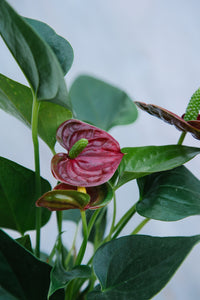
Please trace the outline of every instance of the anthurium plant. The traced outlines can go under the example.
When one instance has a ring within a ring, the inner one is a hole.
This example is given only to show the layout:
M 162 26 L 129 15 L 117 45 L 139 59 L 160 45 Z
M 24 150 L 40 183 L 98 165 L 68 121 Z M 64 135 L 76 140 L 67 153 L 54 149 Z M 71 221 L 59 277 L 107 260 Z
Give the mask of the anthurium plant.
M 14 161 L 0 156 L 0 300 L 83 300 L 145 300 L 153 298 L 169 281 L 193 247 L 200 242 L 200 235 L 186 236 L 161 237 L 142 235 L 139 232 L 151 219 L 170 222 L 200 214 L 200 181 L 183 165 L 200 153 L 200 148 L 182 145 L 187 132 L 191 133 L 195 139 L 200 139 L 200 89 L 193 94 L 185 112 L 180 116 L 156 105 L 133 101 L 125 92 L 109 84 L 91 76 L 83 75 L 76 78 L 68 91 L 65 81 L 73 62 L 73 50 L 69 42 L 60 36 L 47 24 L 20 16 L 5 0 L 0 0 L 0 34 L 25 76 L 29 87 L 0 74 L 0 108 L 18 119 L 31 129 L 34 152 L 35 170 L 30 170 Z M 171 124 L 181 131 L 180 139 L 172 145 L 132 147 L 121 148 L 119 143 L 107 132 L 115 126 L 127 125 L 136 121 L 138 112 L 138 108 Z M 133 204 L 120 219 L 116 221 L 116 214 L 118 207 L 116 192 L 122 186 L 134 180 L 138 182 L 139 200 Z M 45 255 L 41 251 L 41 228 L 49 222 L 52 213 L 57 215 L 57 236 L 53 249 Z M 56 178 L 57 183 L 54 187 L 45 179 L 40 176 L 40 163 L 39 138 L 45 142 L 52 154 L 52 160 L 48 162 L 52 172 L 52 178 Z M 76 233 L 70 247 L 66 249 L 63 233 L 63 220 L 72 220 L 82 232 L 81 240 L 77 244 Z M 127 235 L 122 237 L 121 232 L 137 213 L 143 217 L 142 222 Z M 7 228 L 16 231 L 22 236 L 16 240 L 7 234 Z M 33 245 L 27 231 L 35 231 L 36 241 Z M 56 153 L 55 148 L 56 141 L 62 146 L 63 152 Z M 107 207 L 112 211 L 112 218 L 107 220 Z M 86 248 L 89 242 L 93 250 Z

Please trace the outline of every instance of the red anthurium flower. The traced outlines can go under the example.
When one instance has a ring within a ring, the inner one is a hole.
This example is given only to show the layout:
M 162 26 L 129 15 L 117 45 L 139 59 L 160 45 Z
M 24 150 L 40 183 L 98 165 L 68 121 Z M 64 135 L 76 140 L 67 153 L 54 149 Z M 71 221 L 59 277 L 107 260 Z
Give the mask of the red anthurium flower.
M 193 136 L 194 138 L 199 139 L 200 139 L 200 115 L 198 115 L 197 120 L 193 120 L 187 121 L 184 120 L 184 115 L 181 117 L 163 108 L 156 105 L 143 103 L 144 102 L 135 102 L 135 103 L 138 107 L 152 115 L 157 117 L 170 124 L 175 126 L 178 130 L 180 130 L 184 132 L 190 132 Z
M 58 153 L 53 158 L 51 164 L 52 173 L 56 179 L 64 183 L 75 186 L 83 186 L 85 187 L 96 186 L 106 182 L 111 178 L 121 161 L 124 154 L 121 153 L 119 143 L 110 135 L 106 132 L 93 126 L 77 120 L 71 119 L 61 124 L 57 131 L 57 135 L 56 137 L 58 141 L 67 151 L 67 153 Z
M 36 205 L 41 207 L 45 207 L 52 211 L 64 210 L 71 209 L 78 209 L 82 210 L 91 209 L 97 209 L 105 206 L 112 200 L 113 196 L 113 191 L 111 187 L 108 183 L 98 186 L 83 188 L 79 188 L 63 183 L 56 186 L 53 190 L 48 192 L 43 195 L 37 200 Z

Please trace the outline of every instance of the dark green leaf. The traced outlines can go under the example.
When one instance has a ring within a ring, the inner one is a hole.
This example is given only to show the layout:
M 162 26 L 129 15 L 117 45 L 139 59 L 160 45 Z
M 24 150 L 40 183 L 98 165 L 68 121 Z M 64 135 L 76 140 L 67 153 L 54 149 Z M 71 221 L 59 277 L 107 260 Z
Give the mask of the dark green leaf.
M 51 48 L 55 54 L 61 66 L 64 73 L 65 75 L 68 72 L 72 65 L 74 56 L 72 47 L 71 46 L 67 40 L 66 40 L 62 37 L 56 34 L 56 33 L 51 27 L 44 23 L 40 21 L 32 19 L 26 18 L 25 19 L 42 38 Z
M 105 207 L 101 209 L 101 211 L 96 219 L 92 229 L 88 238 L 89 241 L 93 243 L 102 241 L 105 232 L 107 220 L 107 207 Z M 86 213 L 87 222 L 88 224 L 94 212 L 94 210 L 87 210 Z
M 14 297 L 1 287 L 0 288 L 0 300 L 20 300 L 18 299 L 15 297 Z
M 200 182 L 184 165 L 179 167 L 168 171 L 156 173 L 138 179 L 138 183 L 140 190 L 140 200 L 137 204 L 136 209 L 139 214 L 146 217 L 159 220 L 168 221 L 175 221 L 189 216 L 196 215 L 200 214 Z
M 122 160 L 118 169 L 119 173 L 119 178 L 117 184 L 117 188 L 129 181 L 153 173 L 172 169 L 181 165 L 187 162 L 200 153 L 200 148 L 189 147 L 185 146 L 175 145 L 169 145 L 167 146 L 152 146 L 129 148 L 123 148 L 122 151 L 125 154 Z
M 27 251 L 2 231 L 0 229 L 0 286 L 11 295 L 19 300 L 42 300 L 47 299 L 48 290 L 50 282 L 50 277 L 51 267 L 45 263 L 42 262 L 34 257 L 31 253 Z M 58 291 L 60 292 L 51 298 L 51 300 L 63 300 L 64 296 L 63 291 Z M 7 298 L 10 300 L 13 298 Z
M 61 265 L 57 263 L 54 267 L 51 272 L 51 282 L 48 295 L 50 296 L 57 290 L 63 288 L 67 286 L 71 280 L 78 278 L 89 278 L 91 275 L 91 271 L 90 267 L 83 265 L 77 266 L 73 268 L 73 269 L 69 271 L 65 271 Z
M 127 236 L 112 241 L 105 244 L 97 250 L 93 260 L 94 270 L 101 284 L 101 291 L 94 291 L 89 294 L 88 300 L 141 300 L 149 300 L 165 286 L 188 254 L 194 245 L 200 241 L 200 236 L 184 237 L 155 237 L 139 235 Z
M 133 102 L 125 92 L 117 88 L 98 79 L 88 76 L 83 75 L 77 78 L 72 85 L 70 89 L 70 94 L 72 105 L 78 119 L 86 122 L 91 123 L 96 126 L 107 131 L 113 127 L 113 126 L 129 124 L 133 122 L 137 119 L 137 110 L 135 105 Z
M 32 107 L 33 99 L 31 91 L 28 87 L 18 83 L 0 74 L 0 108 L 6 112 L 12 115 L 21 121 L 29 127 L 31 127 L 31 121 Z M 56 141 L 56 131 L 60 124 L 69 119 L 72 118 L 72 113 L 67 109 L 63 107 L 53 103 L 47 102 L 42 102 L 40 105 L 39 115 L 38 122 L 38 133 L 40 137 L 44 140 L 51 149 L 53 149 L 55 145 Z
M 56 56 L 50 47 L 25 20 L 25 19 L 19 16 L 5 0 L 0 0 L 0 33 L 6 44 L 22 70 L 38 100 L 46 100 L 58 104 L 67 108 L 71 108 L 71 104 L 68 95 L 64 79 L 64 75 Z
M 7 159 L 0 157 L 0 223 L 0 227 L 8 228 L 13 229 L 18 231 L 22 234 L 26 231 L 35 229 L 36 208 L 35 205 L 36 200 L 35 193 L 35 172 L 32 171 Z M 50 212 L 44 209 L 42 211 L 42 226 L 46 224 L 50 217 Z M 47 191 L 52 188 L 49 183 L 45 179 L 41 178 L 42 188 L 43 192 Z
M 75 209 L 71 210 L 67 210 L 63 211 L 63 220 L 70 221 L 72 221 L 76 223 L 80 223 L 79 222 L 81 218 L 80 210 L 78 209 Z
M 17 242 L 22 246 L 29 251 L 33 253 L 31 242 L 30 236 L 28 234 L 26 235 L 16 239 Z

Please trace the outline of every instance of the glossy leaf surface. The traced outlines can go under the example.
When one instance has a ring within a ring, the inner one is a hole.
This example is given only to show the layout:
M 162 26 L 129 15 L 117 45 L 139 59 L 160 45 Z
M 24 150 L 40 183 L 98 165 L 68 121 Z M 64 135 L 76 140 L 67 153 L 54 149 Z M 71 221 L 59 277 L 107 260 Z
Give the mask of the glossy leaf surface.
M 94 270 L 101 284 L 101 290 L 91 292 L 88 297 L 88 300 L 128 300 L 149 300 L 163 288 L 174 274 L 194 245 L 200 241 L 200 236 L 186 237 L 154 237 L 142 235 L 136 235 L 134 236 L 128 236 L 117 239 L 107 243 L 98 249 L 94 257 L 93 264 Z
M 177 129 L 182 131 L 185 132 L 190 132 L 193 136 L 194 138 L 199 139 L 200 139 L 200 121 L 198 116 L 197 120 L 185 121 L 184 118 L 180 117 L 172 112 L 169 111 L 163 108 L 156 105 L 143 103 L 144 102 L 135 102 L 138 107 L 150 114 L 154 116 L 155 116 L 171 125 L 174 125 Z
M 71 280 L 78 278 L 88 278 L 92 275 L 90 267 L 84 265 L 80 265 L 75 267 L 71 270 L 69 271 L 65 271 L 61 265 L 57 263 L 54 267 L 51 272 L 51 282 L 49 291 L 48 295 L 50 296 L 56 291 L 67 286 Z
M 42 300 L 47 299 L 48 290 L 50 282 L 50 277 L 51 267 L 45 263 L 42 262 L 34 257 L 31 253 L 27 251 L 2 231 L 0 229 L 0 262 L 1 260 L 0 269 L 0 285 L 4 290 L 6 292 L 12 296 L 17 299 L 24 300 Z M 64 296 L 63 290 L 58 292 L 49 299 L 51 300 L 63 300 Z M 13 298 L 7 298 L 10 300 Z
M 125 92 L 107 83 L 95 78 L 86 75 L 82 75 L 75 80 L 70 89 L 70 95 L 73 107 L 75 111 L 77 118 L 81 120 L 92 124 L 102 129 L 107 131 L 113 127 L 118 125 L 122 125 L 129 124 L 133 122 L 137 119 L 137 110 L 135 105 L 133 102 Z
M 168 171 L 156 173 L 137 179 L 140 190 L 140 200 L 137 204 L 136 209 L 139 214 L 146 217 L 159 220 L 168 221 L 175 221 L 189 216 L 196 215 L 200 214 L 200 182 L 184 165 L 179 167 Z
M 45 207 L 51 210 L 58 210 L 79 209 L 83 210 L 90 209 L 97 209 L 105 206 L 112 200 L 113 196 L 113 191 L 111 187 L 108 183 L 99 186 L 91 187 L 86 187 L 86 193 L 81 192 L 77 191 L 77 187 L 61 183 L 56 186 L 53 190 L 46 193 L 39 199 L 37 201 L 35 205 Z M 79 216 L 76 216 L 77 220 L 74 221 L 78 223 L 79 219 Z
M 22 70 L 39 101 L 44 100 L 58 104 L 67 108 L 71 108 L 71 104 L 68 95 L 64 79 L 64 75 L 56 56 L 50 47 L 25 20 L 25 19 L 18 15 L 15 11 L 5 0 L 0 0 L 0 33 L 6 44 Z
M 0 108 L 6 112 L 12 115 L 21 121 L 29 127 L 31 127 L 31 120 L 33 97 L 30 88 L 6 77 L 0 73 Z M 56 141 L 56 132 L 59 125 L 63 122 L 72 117 L 72 113 L 67 109 L 63 107 L 53 103 L 47 102 L 41 102 L 40 106 L 38 122 L 38 133 L 40 137 L 44 140 L 51 149 L 53 149 L 55 145 Z
M 58 153 L 53 157 L 51 165 L 53 175 L 57 180 L 70 185 L 87 187 L 96 186 L 108 181 L 112 176 L 116 170 L 123 156 L 120 149 L 119 143 L 110 135 L 106 132 L 98 128 L 78 120 L 72 120 L 67 121 L 60 125 L 57 132 L 57 140 L 67 151 L 67 153 Z M 75 143 L 81 139 L 88 139 L 88 144 L 82 152 L 74 159 L 70 159 L 67 154 Z
M 14 162 L 4 158 L 0 157 L 0 221 L 0 227 L 16 230 L 22 234 L 27 231 L 35 229 L 35 224 L 36 212 L 35 201 L 37 200 L 35 196 L 35 172 L 32 171 Z M 50 213 L 46 210 L 42 210 L 42 226 L 46 224 L 50 217 Z M 45 192 L 51 188 L 50 184 L 45 179 L 41 178 L 42 187 L 42 191 Z
M 73 209 L 77 209 L 77 208 L 82 210 L 88 204 L 90 200 L 90 196 L 87 194 L 82 193 L 77 191 L 69 190 L 53 190 L 46 193 L 40 198 L 37 200 L 36 205 L 41 207 L 45 207 L 52 211 L 61 210 Z
M 200 148 L 189 147 L 185 146 L 175 145 L 169 145 L 167 146 L 152 146 L 127 148 L 123 148 L 122 152 L 127 154 L 125 154 L 118 169 L 119 173 L 119 179 L 118 177 L 117 188 L 129 181 L 153 173 L 168 170 L 179 166 L 187 162 L 200 153 Z
M 69 70 L 70 69 L 73 62 L 74 54 L 73 55 L 73 50 L 69 42 L 62 37 L 57 34 L 56 33 L 52 28 L 45 23 L 40 21 L 28 18 L 25 18 L 25 21 L 29 23 L 33 28 L 41 37 L 51 48 L 56 56 L 62 68 L 64 74 L 66 75 Z

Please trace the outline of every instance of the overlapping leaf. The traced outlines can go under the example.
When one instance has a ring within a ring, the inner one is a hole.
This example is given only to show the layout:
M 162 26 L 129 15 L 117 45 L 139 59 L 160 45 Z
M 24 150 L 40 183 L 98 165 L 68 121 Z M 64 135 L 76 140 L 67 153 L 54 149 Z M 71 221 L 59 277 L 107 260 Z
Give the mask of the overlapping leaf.
M 35 229 L 36 210 L 35 203 L 36 200 L 35 195 L 35 172 L 32 171 L 7 159 L 0 157 L 0 227 L 8 228 L 19 231 L 22 235 L 26 231 Z M 44 209 L 42 211 L 42 226 L 46 224 L 50 217 L 50 212 Z M 42 191 L 45 192 L 52 188 L 49 183 L 41 177 Z
M 24 300 L 42 300 L 47 299 L 47 297 L 50 281 L 50 273 L 52 268 L 48 265 L 35 258 L 31 253 L 27 251 L 2 231 L 0 229 L 0 262 L 1 260 L 0 269 L 0 285 L 3 290 L 0 290 L 0 293 L 4 293 L 5 298 L 1 299 L 4 300 L 6 299 L 11 300 L 17 299 Z M 49 300 L 63 300 L 64 294 L 62 290 L 60 290 L 54 295 Z
M 88 295 L 88 300 L 141 300 L 149 300 L 164 287 L 179 267 L 194 245 L 200 241 L 200 236 L 184 237 L 155 237 L 139 235 L 128 236 L 117 239 L 105 244 L 97 250 L 93 260 L 93 264 L 94 270 L 101 284 L 101 288 L 95 290 Z
M 191 147 L 176 145 L 170 145 L 166 146 L 152 146 L 127 148 L 123 148 L 122 151 L 125 154 L 122 160 L 118 169 L 119 175 L 118 181 L 116 186 L 119 187 L 129 181 L 152 173 L 168 170 L 172 169 L 181 165 L 187 162 L 200 153 L 200 148 Z
M 28 23 L 25 19 L 18 15 L 15 11 L 5 0 L 0 0 L 0 33 L 6 44 L 22 70 L 38 100 L 46 100 L 63 106 L 67 108 L 71 108 L 71 104 L 68 95 L 64 79 L 64 75 L 56 56 L 50 47 L 37 33 Z
M 65 271 L 62 266 L 58 263 L 57 262 L 51 272 L 51 282 L 48 295 L 50 296 L 56 291 L 67 286 L 71 280 L 78 278 L 88 278 L 92 275 L 91 270 L 89 266 L 81 265 L 74 267 L 73 269 L 69 271 Z
M 51 48 L 56 56 L 61 66 L 64 73 L 66 75 L 69 70 L 73 62 L 74 55 L 73 54 L 73 50 L 69 42 L 62 37 L 56 34 L 56 33 L 51 27 L 44 23 L 40 21 L 28 18 L 25 18 L 25 21 L 29 23 L 33 28 L 42 38 Z
M 136 209 L 139 214 L 146 217 L 159 220 L 168 221 L 175 221 L 190 216 L 200 214 L 200 182 L 184 165 L 179 167 L 168 171 L 156 173 L 137 179 L 140 190 L 140 200 L 137 204 Z
M 109 84 L 98 79 L 94 78 L 90 76 L 82 75 L 75 80 L 70 89 L 70 94 L 72 105 L 78 119 L 85 121 L 107 131 L 113 127 L 119 125 L 124 125 L 129 124 L 133 122 L 137 119 L 137 110 L 135 105 L 133 102 L 125 92 Z
M 29 127 L 31 126 L 31 120 L 33 97 L 30 88 L 6 77 L 0 73 L 0 108 L 12 115 L 21 121 Z M 56 141 L 56 131 L 59 125 L 63 122 L 72 117 L 72 113 L 67 109 L 59 105 L 53 103 L 47 102 L 41 102 L 40 107 L 38 121 L 38 133 L 40 137 L 44 140 L 51 149 L 53 149 L 55 145 Z

